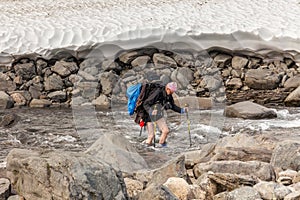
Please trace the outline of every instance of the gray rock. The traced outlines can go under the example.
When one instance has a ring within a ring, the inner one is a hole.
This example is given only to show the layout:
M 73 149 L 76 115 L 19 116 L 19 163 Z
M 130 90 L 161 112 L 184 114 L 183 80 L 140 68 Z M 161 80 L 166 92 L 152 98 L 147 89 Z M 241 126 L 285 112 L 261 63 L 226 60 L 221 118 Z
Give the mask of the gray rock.
M 243 85 L 242 80 L 239 78 L 231 78 L 233 79 L 228 79 L 230 80 L 226 81 L 226 88 L 229 89 L 240 89 Z
M 60 90 L 64 88 L 64 84 L 62 79 L 59 75 L 55 74 L 54 74 L 50 75 L 51 76 L 45 78 L 44 82 L 44 86 L 46 91 L 56 90 Z
M 284 102 L 286 106 L 299 106 L 300 104 L 300 85 L 298 88 L 293 91 L 288 95 L 284 101 Z
M 249 101 L 244 101 L 246 102 L 240 102 L 226 107 L 224 111 L 224 115 L 227 117 L 234 117 L 246 119 L 255 119 L 276 118 L 277 116 L 276 112 L 273 110 L 260 105 Z
M 36 64 L 37 74 L 41 76 L 43 73 L 44 69 L 48 67 L 48 64 L 45 60 L 41 59 L 37 59 Z
M 131 65 L 134 67 L 145 67 L 151 59 L 149 56 L 140 56 L 138 57 L 131 62 Z
M 117 75 L 112 72 L 104 72 L 106 73 L 102 73 L 100 77 L 100 82 L 102 90 L 102 93 L 106 95 L 109 95 L 113 90 L 114 86 L 117 81 Z
M 6 200 L 24 200 L 24 198 L 18 195 L 12 195 L 14 196 L 8 196 L 10 197 Z
M 25 97 L 20 93 L 14 93 L 10 94 L 10 95 L 15 103 L 13 104 L 16 106 L 23 106 L 27 104 L 27 101 Z
M 29 91 L 30 94 L 32 98 L 39 99 L 42 94 L 43 89 L 43 85 L 41 84 L 34 84 L 30 86 L 28 91 Z
M 237 69 L 239 70 L 246 67 L 248 64 L 248 59 L 244 57 L 236 56 L 235 55 L 232 59 L 232 67 L 233 69 Z
M 172 81 L 176 81 L 179 86 L 179 89 L 186 89 L 187 87 L 194 78 L 193 75 L 193 71 L 191 69 L 187 68 L 176 68 L 178 69 L 174 70 L 171 76 Z
M 4 115 L 0 121 L 0 127 L 10 128 L 11 127 L 15 125 L 20 119 L 21 118 L 17 115 L 13 113 L 14 114 L 8 114 Z
M 228 65 L 231 61 L 232 60 L 232 56 L 225 54 L 217 54 L 219 55 L 215 56 L 214 61 L 219 68 L 224 68 L 224 66 Z
M 36 74 L 37 76 L 36 72 L 36 68 L 33 62 L 31 62 L 22 64 L 20 63 L 15 65 L 14 68 L 15 71 L 17 76 L 23 77 L 21 78 L 24 80 L 29 80 L 35 76 Z
M 253 188 L 257 191 L 258 191 L 262 199 L 285 199 L 283 198 L 292 192 L 287 186 L 286 186 L 273 182 L 268 182 L 262 181 L 254 186 Z
M 99 87 L 97 82 L 80 82 L 76 84 L 74 88 L 77 89 L 79 89 L 81 92 L 82 97 L 90 100 L 90 101 L 94 100 L 94 98 L 100 94 L 98 94 L 99 92 Z
M 222 86 L 223 82 L 223 81 L 221 77 L 210 76 L 206 75 L 208 76 L 204 76 L 200 84 L 200 87 L 207 89 L 211 92 L 212 92 L 219 89 Z
M 299 87 L 300 85 L 300 76 L 298 75 L 299 76 L 295 76 L 288 79 L 287 80 L 284 84 L 284 88 L 288 89 L 292 88 L 294 89 Z
M 228 193 L 228 199 L 233 200 L 262 200 L 261 196 L 260 195 L 254 188 L 247 186 L 243 186 Z
M 298 171 L 300 170 L 300 154 L 298 153 L 300 150 L 300 143 L 296 141 L 283 141 L 279 143 L 278 143 L 274 150 L 272 156 L 271 161 L 270 163 L 275 167 L 281 168 L 281 169 L 285 170 L 290 169 Z
M 10 190 L 11 186 L 10 185 L 10 181 L 8 179 L 4 178 L 0 178 L 0 199 L 2 200 L 2 199 L 4 200 L 8 198 L 10 194 Z
M 300 191 L 296 191 L 294 192 L 293 192 L 284 197 L 284 200 L 299 200 L 300 198 Z
M 51 101 L 44 99 L 32 99 L 29 105 L 30 107 L 35 108 L 41 108 L 48 107 L 52 104 Z
M 90 74 L 84 71 L 81 71 L 81 69 L 78 73 L 78 75 L 82 77 L 84 80 L 91 81 L 97 81 L 97 78 Z
M 63 77 L 69 76 L 71 74 L 76 72 L 77 70 L 78 72 L 78 67 L 76 63 L 74 62 L 58 61 L 57 61 L 54 66 L 51 67 L 51 70 L 56 73 Z
M 102 160 L 110 165 L 114 168 L 120 170 L 124 172 L 134 172 L 138 170 L 147 169 L 148 167 L 144 159 L 137 153 L 135 149 L 128 141 L 128 140 L 121 135 L 111 134 L 102 134 L 100 138 L 90 147 L 86 150 L 86 154 L 90 155 L 97 159 Z
M 54 102 L 65 102 L 67 99 L 67 95 L 65 91 L 56 91 L 49 93 L 47 96 Z
M 0 91 L 0 109 L 8 109 L 13 107 L 14 103 L 13 99 L 8 94 L 3 91 Z
M 96 99 L 92 101 L 92 105 L 93 105 L 97 108 L 102 108 L 106 109 L 110 108 L 110 101 L 106 95 L 102 94 L 100 94 L 100 96 L 96 98 Z
M 272 70 L 266 69 L 251 69 L 247 71 L 245 75 L 245 85 L 253 89 L 262 89 L 266 90 L 270 89 L 274 89 L 278 87 L 281 80 L 279 74 L 274 73 Z
M 74 199 L 108 199 L 125 200 L 127 197 L 124 181 L 122 175 L 106 164 L 92 156 L 83 153 L 61 152 L 63 151 L 38 152 L 21 149 L 14 149 L 7 155 L 7 174 L 13 186 L 17 193 L 26 199 L 35 200 L 44 199 L 42 200 L 59 199 L 63 200 Z
M 261 162 L 257 161 L 249 161 L 245 162 L 239 161 L 235 160 L 237 161 L 213 161 L 206 163 L 200 163 L 194 166 L 194 173 L 196 177 L 198 177 L 203 174 L 209 171 L 211 171 L 215 173 L 231 173 L 243 175 L 250 175 L 255 176 L 260 179 L 263 180 L 270 181 L 275 179 L 275 175 L 273 167 L 268 163 Z
M 16 89 L 16 85 L 10 78 L 10 77 L 5 74 L 1 72 L 0 73 L 0 91 L 14 91 Z
M 153 56 L 153 62 L 156 68 L 161 69 L 169 67 L 174 68 L 178 67 L 177 66 L 177 63 L 171 58 L 161 53 L 155 53 Z
M 130 64 L 133 60 L 139 56 L 139 53 L 136 51 L 132 51 L 130 52 L 125 52 L 120 55 L 119 58 L 120 61 L 126 64 Z

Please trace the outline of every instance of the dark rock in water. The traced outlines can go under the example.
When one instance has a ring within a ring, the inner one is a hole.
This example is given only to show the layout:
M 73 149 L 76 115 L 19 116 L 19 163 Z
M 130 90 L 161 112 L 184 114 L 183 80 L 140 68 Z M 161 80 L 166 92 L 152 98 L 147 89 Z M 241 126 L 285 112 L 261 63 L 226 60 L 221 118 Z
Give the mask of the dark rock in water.
M 276 112 L 273 110 L 260 105 L 249 101 L 244 101 L 246 102 L 242 102 L 234 104 L 230 106 L 227 106 L 224 111 L 224 115 L 227 117 L 233 117 L 247 119 L 265 119 L 276 118 L 277 116 Z
M 9 128 L 13 126 L 19 121 L 20 117 L 18 115 L 14 114 L 8 114 L 4 115 L 1 119 L 0 117 L 0 127 L 2 127 Z

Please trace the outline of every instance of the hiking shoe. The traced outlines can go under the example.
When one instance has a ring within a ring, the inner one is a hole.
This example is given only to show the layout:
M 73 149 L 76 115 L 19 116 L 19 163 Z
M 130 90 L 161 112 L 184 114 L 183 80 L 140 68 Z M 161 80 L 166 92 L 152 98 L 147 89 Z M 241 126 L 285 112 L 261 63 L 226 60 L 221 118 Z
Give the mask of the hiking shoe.
M 147 141 L 148 140 L 144 140 L 141 144 L 146 147 L 148 147 L 153 146 L 145 141 Z
M 166 148 L 167 147 L 167 143 L 162 143 L 164 144 L 157 144 L 157 147 L 160 148 Z

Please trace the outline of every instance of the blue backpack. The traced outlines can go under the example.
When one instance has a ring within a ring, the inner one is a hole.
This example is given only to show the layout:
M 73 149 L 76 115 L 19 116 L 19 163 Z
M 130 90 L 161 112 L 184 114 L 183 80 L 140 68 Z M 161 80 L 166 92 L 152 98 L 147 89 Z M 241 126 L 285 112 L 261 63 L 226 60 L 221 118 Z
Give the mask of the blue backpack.
M 128 101 L 127 106 L 129 115 L 133 115 L 135 110 L 137 101 L 141 91 L 142 84 L 141 83 L 137 83 L 139 84 L 133 85 L 128 87 L 126 91 L 126 95 L 128 99 Z

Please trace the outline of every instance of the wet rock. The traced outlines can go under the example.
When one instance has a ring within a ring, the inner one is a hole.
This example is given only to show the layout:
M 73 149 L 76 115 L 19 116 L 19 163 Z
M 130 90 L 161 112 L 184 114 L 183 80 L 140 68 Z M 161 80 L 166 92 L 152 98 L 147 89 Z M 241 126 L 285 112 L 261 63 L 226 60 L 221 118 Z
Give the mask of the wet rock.
M 0 199 L 3 199 L 4 200 L 8 198 L 10 194 L 10 181 L 8 179 L 4 178 L 0 178 Z
M 12 114 L 8 114 L 4 115 L 1 119 L 0 117 L 0 127 L 9 128 L 15 125 L 20 119 L 21 118 L 17 115 L 13 113 Z
M 124 181 L 121 175 L 109 166 L 89 155 L 82 153 L 63 152 L 59 151 L 43 152 L 38 152 L 21 149 L 14 149 L 7 155 L 7 166 L 8 176 L 13 186 L 17 193 L 27 199 L 34 200 L 43 199 L 47 200 L 54 199 L 59 199 L 63 200 L 79 198 L 80 199 L 116 199 L 125 200 L 127 197 Z
M 0 91 L 0 109 L 5 109 L 12 108 L 14 104 L 13 98 L 8 95 L 8 94 L 3 91 Z
M 273 110 L 260 105 L 249 101 L 244 101 L 246 102 L 240 102 L 226 107 L 224 111 L 224 115 L 227 117 L 234 117 L 246 119 L 265 119 L 276 118 L 277 116 L 276 112 Z

